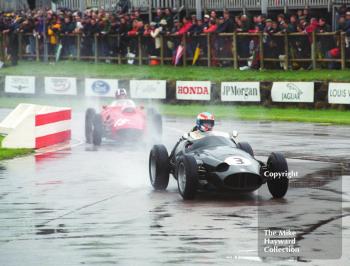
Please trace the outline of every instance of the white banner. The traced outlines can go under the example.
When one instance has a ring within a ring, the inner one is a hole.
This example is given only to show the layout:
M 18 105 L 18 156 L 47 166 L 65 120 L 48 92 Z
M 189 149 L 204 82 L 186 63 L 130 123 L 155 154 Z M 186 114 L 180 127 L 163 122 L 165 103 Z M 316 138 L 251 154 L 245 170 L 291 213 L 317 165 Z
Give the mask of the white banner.
M 180 100 L 204 100 L 209 101 L 211 98 L 211 82 L 209 81 L 177 81 L 176 84 L 176 98 Z
M 166 81 L 164 80 L 130 80 L 130 94 L 132 98 L 149 99 L 166 99 Z
M 110 79 L 91 79 L 87 78 L 86 80 L 85 78 L 85 95 L 88 96 L 110 97 L 115 97 L 115 93 L 119 86 L 119 84 L 118 80 Z
M 222 82 L 221 85 L 221 100 L 224 101 L 250 102 L 259 102 L 261 101 L 260 90 L 260 83 L 258 82 Z
M 12 93 L 31 94 L 35 94 L 35 77 L 31 76 L 6 76 L 5 79 L 5 92 Z
M 329 84 L 328 99 L 330 104 L 350 104 L 350 83 L 331 83 Z
M 312 82 L 274 82 L 272 88 L 271 93 L 272 101 L 275 102 L 314 102 L 314 83 Z
M 77 82 L 76 78 L 60 77 L 45 77 L 45 93 L 48 94 L 69 95 L 77 95 Z

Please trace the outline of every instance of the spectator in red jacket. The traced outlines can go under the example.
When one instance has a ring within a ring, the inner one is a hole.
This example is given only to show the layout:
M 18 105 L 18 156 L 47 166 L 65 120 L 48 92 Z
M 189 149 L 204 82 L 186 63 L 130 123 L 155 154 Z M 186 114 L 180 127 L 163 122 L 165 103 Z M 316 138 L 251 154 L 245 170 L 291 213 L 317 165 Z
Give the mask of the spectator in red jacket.
M 143 28 L 143 22 L 139 21 L 135 19 L 136 20 L 133 20 L 132 24 L 132 28 L 129 32 L 128 30 L 128 36 L 136 36 L 140 34 L 140 32 Z
M 218 66 L 219 63 L 217 59 L 218 52 L 217 43 L 215 38 L 210 38 L 211 46 L 211 51 L 212 57 L 211 64 L 214 66 Z M 216 21 L 217 20 L 211 19 L 209 25 L 209 27 L 204 29 L 203 32 L 204 33 L 212 33 L 216 32 L 217 28 Z M 222 20 L 223 22 L 223 19 Z
M 312 42 L 312 35 L 311 35 L 312 33 L 317 31 L 319 26 L 318 20 L 316 18 L 312 18 L 310 22 L 310 25 L 307 26 L 305 30 L 308 35 L 309 35 L 309 40 L 311 44 Z
M 190 19 L 186 17 L 184 17 L 183 20 L 183 25 L 177 33 L 176 31 L 176 35 L 180 35 L 181 36 L 185 34 L 189 31 L 193 24 L 192 23 Z
M 334 49 L 330 49 L 326 54 L 326 58 L 329 59 L 339 59 L 340 57 L 340 49 L 338 48 L 332 48 Z M 328 69 L 340 69 L 340 64 L 341 63 L 334 61 L 328 63 Z
M 211 33 L 216 32 L 217 28 L 217 25 L 215 20 L 213 19 L 211 19 L 209 25 L 209 27 L 204 29 L 203 32 L 206 33 Z
M 133 20 L 132 24 L 132 28 L 129 32 L 128 30 L 128 36 L 130 37 L 134 37 L 139 35 L 142 34 L 143 26 L 143 22 L 137 20 Z M 138 43 L 137 38 L 130 38 L 129 41 L 130 52 L 134 54 L 136 54 L 138 50 L 137 47 L 138 47 Z

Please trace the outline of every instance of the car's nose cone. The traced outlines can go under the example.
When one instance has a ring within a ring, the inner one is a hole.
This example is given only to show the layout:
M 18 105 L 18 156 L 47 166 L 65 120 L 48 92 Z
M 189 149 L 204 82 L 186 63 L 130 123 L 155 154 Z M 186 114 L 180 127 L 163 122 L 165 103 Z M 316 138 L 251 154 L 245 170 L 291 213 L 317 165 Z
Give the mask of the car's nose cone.
M 224 185 L 230 189 L 241 190 L 249 191 L 250 190 L 255 190 L 261 186 L 263 182 L 261 176 L 253 173 L 242 173 L 232 174 L 228 176 L 224 179 Z

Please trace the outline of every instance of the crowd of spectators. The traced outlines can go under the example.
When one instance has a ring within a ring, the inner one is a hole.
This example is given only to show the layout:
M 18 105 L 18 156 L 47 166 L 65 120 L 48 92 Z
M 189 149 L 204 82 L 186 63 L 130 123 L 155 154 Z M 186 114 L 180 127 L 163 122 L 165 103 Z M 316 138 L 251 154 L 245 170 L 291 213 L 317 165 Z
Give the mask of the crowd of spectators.
M 234 14 L 226 10 L 219 12 L 213 11 L 203 14 L 203 19 L 198 19 L 195 14 L 188 17 L 171 9 L 157 9 L 152 21 L 148 21 L 148 16 L 141 15 L 138 10 L 125 10 L 110 12 L 103 10 L 88 9 L 84 12 L 62 9 L 55 12 L 51 10 L 30 10 L 11 13 L 0 13 L 0 28 L 5 46 L 13 64 L 17 64 L 19 50 L 18 45 L 18 33 L 22 33 L 22 39 L 23 49 L 30 60 L 35 58 L 37 44 L 42 55 L 44 34 L 47 36 L 49 54 L 54 56 L 59 48 L 62 58 L 75 57 L 79 48 L 82 58 L 93 57 L 97 51 L 99 57 L 108 61 L 118 55 L 125 56 L 129 54 L 138 55 L 138 41 L 140 36 L 144 53 L 150 56 L 159 56 L 161 47 L 161 36 L 164 36 L 164 56 L 171 57 L 176 53 L 176 49 L 182 43 L 182 36 L 186 35 L 186 53 L 189 58 L 193 57 L 196 49 L 200 48 L 200 54 L 204 56 L 211 52 L 212 65 L 232 65 L 232 60 L 221 60 L 221 58 L 232 58 L 232 36 L 220 36 L 219 33 L 254 33 L 263 32 L 263 41 L 264 57 L 269 58 L 280 58 L 285 56 L 284 39 L 280 37 L 285 33 L 303 33 L 299 36 L 290 36 L 289 41 L 289 58 L 310 58 L 312 37 L 312 32 L 321 33 L 333 31 L 329 22 L 322 14 L 313 13 L 307 8 L 288 14 L 280 14 L 270 17 L 264 15 Z M 259 59 L 260 47 L 258 38 L 250 36 L 240 36 L 237 40 L 237 52 L 241 69 L 259 67 Z M 319 36 L 317 43 L 318 58 L 340 58 L 340 39 L 333 36 Z M 346 32 L 346 44 L 347 58 L 350 58 L 349 42 L 350 38 L 350 10 L 343 6 L 337 11 L 337 30 Z M 289 67 L 298 68 L 307 68 L 310 63 L 294 63 Z M 281 64 L 272 62 L 266 66 L 274 68 L 285 67 Z M 207 38 L 203 34 L 211 33 L 210 46 L 208 45 Z M 338 68 L 337 63 L 326 64 L 330 68 Z M 78 34 L 82 37 L 79 43 L 73 34 Z

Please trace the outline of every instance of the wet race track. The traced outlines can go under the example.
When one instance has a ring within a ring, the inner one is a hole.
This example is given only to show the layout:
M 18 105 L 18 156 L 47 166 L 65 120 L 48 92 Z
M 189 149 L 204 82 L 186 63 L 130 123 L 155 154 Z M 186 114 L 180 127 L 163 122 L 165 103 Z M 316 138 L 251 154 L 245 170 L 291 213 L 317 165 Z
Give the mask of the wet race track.
M 267 187 L 263 186 L 258 192 L 246 195 L 232 195 L 200 194 L 195 201 L 185 202 L 178 195 L 176 182 L 172 177 L 167 192 L 154 192 L 149 182 L 148 171 L 148 157 L 150 144 L 141 144 L 122 146 L 106 141 L 99 149 L 83 143 L 83 113 L 73 113 L 73 139 L 71 148 L 51 153 L 0 162 L 0 266 L 35 265 L 212 265 L 258 265 L 262 264 L 287 265 L 303 264 L 308 265 L 350 265 L 350 203 L 350 127 L 294 123 L 266 122 L 218 121 L 217 130 L 225 131 L 238 130 L 240 141 L 248 141 L 253 147 L 258 158 L 265 161 L 271 151 L 280 151 L 286 155 L 290 169 L 299 174 L 291 180 L 291 186 L 284 200 L 273 200 L 267 192 Z M 271 222 L 288 225 L 297 231 L 299 244 L 311 253 L 310 258 L 301 256 L 293 259 L 259 258 L 257 226 Z M 165 118 L 163 142 L 170 150 L 182 134 L 192 128 L 193 121 L 186 119 Z M 339 257 L 342 249 L 342 257 L 334 261 L 321 260 L 323 254 Z M 324 248 L 318 240 L 326 238 L 331 245 Z M 10 110 L 0 110 L 0 118 L 4 117 Z M 269 210 L 269 219 L 260 213 Z

